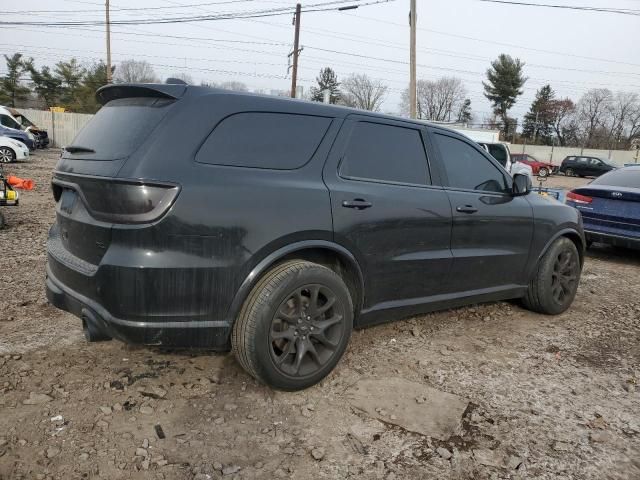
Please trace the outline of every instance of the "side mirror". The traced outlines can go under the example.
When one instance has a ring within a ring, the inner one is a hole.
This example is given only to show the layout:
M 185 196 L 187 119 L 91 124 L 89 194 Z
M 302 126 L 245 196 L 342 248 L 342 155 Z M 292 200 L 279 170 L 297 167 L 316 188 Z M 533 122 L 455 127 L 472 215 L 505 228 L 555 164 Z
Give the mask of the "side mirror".
M 512 195 L 515 196 L 523 196 L 529 194 L 532 189 L 532 184 L 531 180 L 529 176 L 524 174 L 516 174 L 513 176 Z

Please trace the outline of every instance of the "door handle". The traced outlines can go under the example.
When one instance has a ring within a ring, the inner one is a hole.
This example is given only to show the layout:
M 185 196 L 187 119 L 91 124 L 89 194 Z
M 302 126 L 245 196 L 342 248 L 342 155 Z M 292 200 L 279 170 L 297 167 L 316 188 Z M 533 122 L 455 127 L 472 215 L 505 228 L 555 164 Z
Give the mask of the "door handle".
M 456 209 L 457 212 L 470 214 L 475 213 L 479 210 L 471 205 L 464 205 L 462 206 L 458 206 Z
M 355 200 L 348 201 L 346 200 L 342 202 L 342 206 L 346 208 L 351 208 L 359 210 L 363 210 L 372 207 L 372 203 L 367 201 L 363 199 L 353 199 Z

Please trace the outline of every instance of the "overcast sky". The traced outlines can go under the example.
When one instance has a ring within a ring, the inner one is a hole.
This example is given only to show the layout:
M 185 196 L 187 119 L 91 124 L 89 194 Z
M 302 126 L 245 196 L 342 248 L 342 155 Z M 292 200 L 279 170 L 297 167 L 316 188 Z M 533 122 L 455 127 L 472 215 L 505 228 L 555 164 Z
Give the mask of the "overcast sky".
M 482 82 L 489 62 L 504 52 L 526 62 L 525 73 L 529 78 L 512 114 L 519 117 L 527 111 L 536 90 L 545 83 L 550 83 L 559 96 L 568 96 L 576 100 L 589 88 L 601 88 L 640 92 L 640 16 L 495 4 L 472 0 L 418 0 L 418 79 L 433 79 L 443 76 L 456 76 L 463 80 L 473 105 L 474 121 L 481 122 L 490 112 L 490 106 L 482 94 Z M 241 80 L 252 89 L 288 89 L 290 84 L 287 68 L 294 33 L 291 15 L 262 18 L 156 25 L 116 26 L 112 28 L 112 63 L 132 58 L 149 61 L 161 77 L 180 72 L 188 73 L 197 81 Z M 398 113 L 401 92 L 408 83 L 409 35 L 408 18 L 409 0 L 398 0 L 387 3 L 361 7 L 357 10 L 302 13 L 300 83 L 307 91 L 321 67 L 332 66 L 340 79 L 353 72 L 363 73 L 382 80 L 390 88 L 382 110 Z M 51 65 L 74 56 L 86 63 L 105 57 L 104 27 L 56 28 L 26 26 L 12 27 L 1 26 L 0 31 L 0 52 L 10 54 L 18 51 L 35 58 L 37 65 Z M 112 0 L 112 20 L 214 14 L 223 12 L 257 10 L 294 6 L 296 1 L 250 0 L 182 0 L 176 1 L 144 0 L 136 1 Z M 102 2 L 78 0 L 34 1 L 4 2 L 0 19 L 46 21 L 103 19 Z M 531 0 L 536 2 L 640 10 L 640 0 Z M 302 7 L 325 2 L 329 0 L 308 0 Z M 117 9 L 151 7 L 143 12 Z M 18 5 L 25 14 L 13 15 L 4 12 L 18 10 Z M 69 14 L 53 13 L 45 10 L 69 10 Z M 353 0 L 354 4 L 372 0 Z

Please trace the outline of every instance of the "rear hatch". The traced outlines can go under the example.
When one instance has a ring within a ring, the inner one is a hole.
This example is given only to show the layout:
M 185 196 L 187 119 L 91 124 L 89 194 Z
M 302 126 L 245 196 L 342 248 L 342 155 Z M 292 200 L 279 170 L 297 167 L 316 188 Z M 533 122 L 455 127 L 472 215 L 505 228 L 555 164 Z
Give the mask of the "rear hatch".
M 601 185 L 589 185 L 575 190 L 574 192 L 585 197 L 577 206 L 582 214 L 586 230 L 635 237 L 640 237 L 640 188 L 616 187 Z
M 81 273 L 91 274 L 110 245 L 112 224 L 139 224 L 151 221 L 168 208 L 177 193 L 177 186 L 159 182 L 118 178 L 118 172 L 129 161 L 135 161 L 137 153 L 144 148 L 154 130 L 171 109 L 176 100 L 183 92 L 185 87 L 180 85 L 118 86 L 102 88 L 97 95 L 104 105 L 64 151 L 54 173 L 52 184 L 56 207 L 57 222 L 52 229 L 49 240 L 49 252 L 64 265 Z

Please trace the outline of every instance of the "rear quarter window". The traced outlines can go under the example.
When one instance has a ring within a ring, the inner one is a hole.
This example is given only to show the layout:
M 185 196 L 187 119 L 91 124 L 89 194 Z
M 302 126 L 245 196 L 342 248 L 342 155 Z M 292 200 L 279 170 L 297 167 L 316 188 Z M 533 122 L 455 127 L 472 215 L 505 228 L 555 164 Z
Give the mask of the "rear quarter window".
M 196 161 L 200 163 L 229 166 L 285 170 L 300 168 L 310 160 L 324 137 L 333 118 L 296 114 L 259 112 L 244 112 L 232 115 L 222 120 L 213 130 L 196 155 Z

